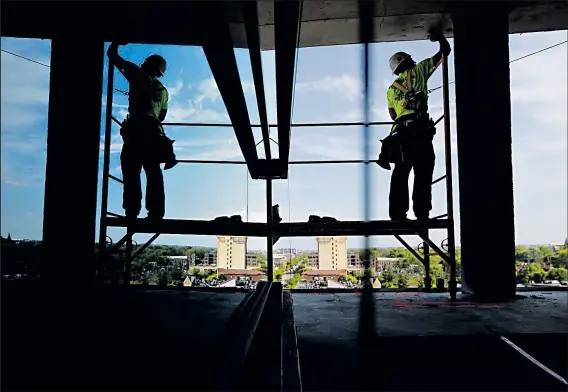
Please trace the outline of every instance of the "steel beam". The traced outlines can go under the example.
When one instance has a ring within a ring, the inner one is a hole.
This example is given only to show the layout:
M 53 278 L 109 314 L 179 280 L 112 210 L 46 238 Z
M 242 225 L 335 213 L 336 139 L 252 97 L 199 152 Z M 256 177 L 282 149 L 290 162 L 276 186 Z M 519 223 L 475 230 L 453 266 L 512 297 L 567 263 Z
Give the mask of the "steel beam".
M 283 178 L 287 178 L 291 132 L 291 128 L 296 62 L 297 58 L 296 54 L 299 46 L 302 4 L 302 0 L 276 0 L 274 3 L 274 26 L 275 48 L 276 76 L 277 120 L 278 124 L 279 158 L 281 162 L 280 170 Z
M 448 220 L 440 219 L 438 220 L 429 220 L 426 224 L 418 221 L 398 222 L 394 222 L 389 220 L 361 222 L 362 221 L 345 221 L 318 223 L 301 222 L 283 223 L 278 224 L 275 228 L 275 233 L 281 237 L 331 236 L 338 235 L 348 236 L 383 235 L 416 235 L 418 231 L 426 229 L 446 229 L 449 223 Z
M 258 109 L 265 152 L 265 156 L 267 160 L 271 160 L 270 139 L 265 96 L 264 89 L 262 61 L 260 39 L 257 1 L 243 2 L 243 16 L 245 24 L 247 39 L 252 71 L 254 82 Z
M 156 233 L 167 234 L 208 235 L 237 235 L 255 237 L 266 237 L 266 232 L 267 228 L 265 223 L 249 223 L 228 221 L 224 220 L 213 221 L 181 220 L 165 219 L 158 223 L 150 222 L 145 219 L 138 219 L 135 223 L 131 225 L 133 233 L 143 233 L 152 234 Z M 127 223 L 125 218 L 106 217 L 105 223 L 109 227 L 127 227 Z
M 242 85 L 235 56 L 231 34 L 228 24 L 223 17 L 223 10 L 222 3 L 210 3 L 203 6 L 204 14 L 200 26 L 203 36 L 203 49 L 234 129 L 236 137 L 251 175 L 255 176 L 258 160 L 258 155 L 256 150 L 255 143 Z M 206 15 L 217 13 L 219 17 L 207 20 Z

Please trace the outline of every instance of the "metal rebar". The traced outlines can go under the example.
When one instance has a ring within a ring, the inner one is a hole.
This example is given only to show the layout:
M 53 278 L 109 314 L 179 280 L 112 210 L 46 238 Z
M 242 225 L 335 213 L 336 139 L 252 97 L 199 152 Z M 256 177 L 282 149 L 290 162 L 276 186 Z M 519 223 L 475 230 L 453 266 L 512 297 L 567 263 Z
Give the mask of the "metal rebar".
M 447 179 L 446 184 L 447 211 L 449 223 L 448 228 L 448 250 L 450 262 L 450 279 L 449 286 L 451 299 L 455 301 L 457 294 L 456 267 L 455 250 L 455 234 L 454 223 L 452 174 L 451 148 L 450 115 L 449 92 L 449 79 L 448 60 L 447 55 L 443 55 L 443 95 L 444 117 L 445 143 L 445 162 Z
M 113 86 L 114 80 L 114 64 L 110 61 L 108 66 L 107 87 L 106 107 L 105 120 L 105 132 L 104 147 L 103 170 L 100 217 L 99 236 L 99 245 L 98 274 L 101 274 L 102 262 L 107 256 L 106 242 L 107 232 L 107 227 L 105 222 L 108 206 L 108 194 L 109 182 L 110 160 L 111 131 L 112 119 Z
M 329 164 L 352 163 L 361 163 L 365 164 L 374 163 L 377 161 L 371 160 L 316 160 L 312 161 L 292 161 L 288 164 L 304 165 L 309 164 Z M 213 164 L 246 164 L 246 161 L 241 161 L 205 160 L 178 160 L 178 163 Z
M 118 218 L 124 218 L 124 216 L 122 215 L 107 211 L 106 214 L 107 215 Z
M 118 120 L 118 119 L 113 116 L 112 115 L 112 110 L 111 112 L 111 117 L 112 121 L 114 121 L 117 125 L 122 126 L 122 122 Z
M 433 124 L 436 125 L 444 118 L 444 115 L 443 115 Z
M 362 126 L 369 125 L 367 126 L 394 125 L 394 122 L 367 122 L 369 123 L 361 122 L 339 122 L 337 123 L 299 123 L 290 125 L 294 128 L 327 127 L 348 126 Z M 175 123 L 162 123 L 163 126 L 174 126 L 197 127 L 233 127 L 233 124 L 227 123 Z M 256 128 L 262 128 L 262 124 L 251 124 L 251 127 Z M 279 126 L 276 124 L 270 124 L 267 126 L 276 128 Z M 121 123 L 115 119 L 119 124 Z
M 315 160 L 311 161 L 292 161 L 288 163 L 291 164 L 303 165 L 308 164 L 330 164 L 349 163 L 362 163 L 366 164 L 370 163 L 374 163 L 377 161 L 369 160 Z
M 272 179 L 269 177 L 266 181 L 266 204 L 267 226 L 267 282 L 273 282 L 274 278 L 273 251 L 273 238 L 274 230 L 272 210 Z
M 434 217 L 430 219 L 439 219 L 444 218 L 448 216 L 447 212 L 446 214 L 442 214 Z
M 120 183 L 124 184 L 124 181 L 123 180 L 119 178 L 109 174 L 108 176 L 109 178 L 114 180 Z
M 441 181 L 447 177 L 447 173 L 446 175 L 444 175 L 438 178 L 432 182 L 432 186 L 433 185 Z
M 246 161 L 233 161 L 213 160 L 179 160 L 176 162 L 181 163 L 193 163 L 212 164 L 246 164 Z

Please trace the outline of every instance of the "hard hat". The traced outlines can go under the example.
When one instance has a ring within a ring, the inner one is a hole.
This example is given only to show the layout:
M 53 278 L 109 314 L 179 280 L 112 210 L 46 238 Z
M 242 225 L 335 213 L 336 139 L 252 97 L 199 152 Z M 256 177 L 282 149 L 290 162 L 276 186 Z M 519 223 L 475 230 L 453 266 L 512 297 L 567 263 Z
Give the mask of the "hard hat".
M 389 63 L 391 69 L 393 73 L 396 73 L 397 68 L 398 68 L 403 61 L 404 61 L 411 56 L 410 55 L 404 52 L 397 52 L 390 58 Z
M 152 69 L 156 70 L 158 74 L 158 76 L 163 76 L 166 70 L 166 60 L 161 56 L 156 54 L 150 56 L 146 58 L 143 65 Z

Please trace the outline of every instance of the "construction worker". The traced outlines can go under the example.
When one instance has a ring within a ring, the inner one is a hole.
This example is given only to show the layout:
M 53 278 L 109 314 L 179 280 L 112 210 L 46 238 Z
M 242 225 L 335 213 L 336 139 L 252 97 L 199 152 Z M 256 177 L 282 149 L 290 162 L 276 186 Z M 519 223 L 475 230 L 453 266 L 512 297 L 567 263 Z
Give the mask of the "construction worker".
M 121 167 L 123 175 L 123 206 L 127 219 L 131 220 L 137 218 L 141 210 L 142 193 L 141 186 L 141 170 L 144 169 L 146 176 L 146 206 L 149 220 L 159 220 L 163 218 L 165 213 L 165 197 L 163 176 L 160 163 L 166 163 L 165 170 L 173 167 L 177 163 L 173 149 L 173 141 L 166 137 L 161 124 L 166 117 L 168 105 L 168 91 L 158 79 L 164 75 L 166 68 L 166 61 L 160 55 L 151 55 L 139 66 L 122 58 L 118 53 L 118 43 L 112 43 L 107 50 L 107 54 L 110 60 L 129 82 L 129 104 L 127 120 L 122 124 L 121 133 L 124 142 L 121 154 Z
M 409 54 L 402 52 L 395 53 L 389 60 L 391 70 L 399 77 L 387 90 L 388 111 L 394 123 L 389 136 L 384 140 L 377 164 L 390 171 L 390 163 L 394 163 L 394 168 L 391 179 L 389 199 L 389 214 L 391 219 L 397 221 L 404 221 L 408 219 L 406 215 L 409 208 L 409 197 L 408 182 L 410 171 L 414 168 L 413 207 L 415 215 L 418 220 L 427 220 L 432 207 L 431 202 L 431 186 L 435 160 L 435 155 L 432 141 L 435 133 L 434 123 L 430 118 L 428 112 L 428 88 L 427 81 L 441 62 L 444 55 L 448 55 L 451 51 L 449 43 L 441 33 L 432 33 L 429 37 L 432 42 L 439 41 L 440 49 L 435 55 L 416 64 Z

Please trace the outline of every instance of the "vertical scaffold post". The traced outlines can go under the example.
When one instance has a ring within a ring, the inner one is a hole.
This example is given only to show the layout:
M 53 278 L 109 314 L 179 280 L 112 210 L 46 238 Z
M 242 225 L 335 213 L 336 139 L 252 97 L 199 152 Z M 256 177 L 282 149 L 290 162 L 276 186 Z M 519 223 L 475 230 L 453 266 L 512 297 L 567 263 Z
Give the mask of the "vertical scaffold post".
M 426 291 L 431 291 L 432 287 L 432 279 L 430 269 L 430 248 L 428 244 L 429 243 L 424 242 L 423 248 L 424 256 L 423 254 L 425 269 L 425 278 L 424 287 Z M 428 239 L 429 237 L 429 229 L 426 229 L 426 235 Z
M 273 251 L 273 237 L 274 229 L 272 211 L 272 179 L 270 173 L 266 181 L 266 191 L 267 225 L 267 281 L 272 282 L 274 278 Z
M 455 300 L 457 296 L 456 266 L 455 247 L 455 233 L 454 222 L 453 199 L 453 184 L 451 152 L 450 108 L 449 101 L 449 80 L 448 57 L 444 54 L 442 63 L 443 77 L 443 95 L 444 117 L 445 145 L 446 186 L 447 211 L 448 215 L 448 250 L 450 261 L 450 277 L 449 288 L 451 299 Z
M 125 263 L 123 277 L 123 285 L 130 286 L 131 276 L 132 253 L 133 249 L 133 234 L 130 228 L 127 228 L 127 237 L 125 253 L 126 253 L 125 258 Z
M 105 123 L 104 150 L 102 185 L 101 204 L 99 234 L 99 250 L 97 264 L 98 266 L 97 271 L 99 278 L 104 278 L 100 275 L 103 273 L 103 263 L 107 263 L 108 259 L 106 244 L 107 230 L 105 220 L 108 207 L 108 195 L 109 177 L 110 155 L 111 135 L 112 117 L 113 88 L 114 80 L 114 65 L 110 61 L 108 65 L 107 88 Z

